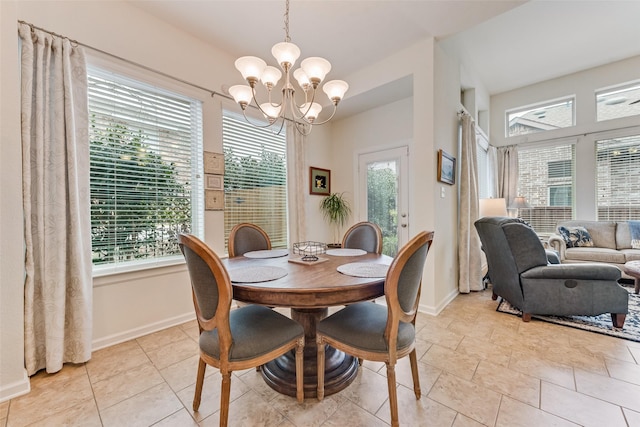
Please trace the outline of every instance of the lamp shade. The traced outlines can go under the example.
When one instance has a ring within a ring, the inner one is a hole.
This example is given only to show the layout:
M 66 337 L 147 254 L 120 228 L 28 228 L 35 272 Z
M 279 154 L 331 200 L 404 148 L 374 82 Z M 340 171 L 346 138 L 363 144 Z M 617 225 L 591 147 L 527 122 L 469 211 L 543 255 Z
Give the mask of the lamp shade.
M 261 76 L 261 80 L 263 84 L 269 88 L 275 87 L 282 76 L 281 71 L 275 67 L 271 66 L 267 66 L 264 70 Z
M 326 59 L 319 57 L 311 57 L 304 59 L 301 63 L 301 68 L 308 77 L 313 84 L 314 80 L 317 83 L 321 82 L 325 77 L 327 73 L 331 70 L 331 64 Z
M 311 85 L 308 77 L 305 73 L 301 68 L 299 68 L 294 71 L 293 75 L 296 80 L 301 88 L 306 91 L 310 86 Z
M 513 202 L 509 205 L 509 209 L 530 209 L 532 206 L 526 201 L 525 197 L 521 196 L 517 196 L 519 197 L 515 197 Z
M 245 80 L 249 80 L 258 81 L 261 77 L 264 70 L 267 66 L 265 61 L 257 57 L 251 56 L 246 56 L 238 58 L 235 62 L 235 65 L 237 69 L 242 75 Z
M 243 108 L 247 105 L 252 102 L 253 93 L 251 87 L 244 85 L 234 85 L 229 88 L 229 92 L 236 102 L 240 104 Z
M 297 45 L 289 42 L 282 42 L 275 44 L 272 48 L 272 54 L 282 68 L 285 68 L 283 64 L 287 64 L 289 68 L 293 67 L 296 61 L 300 56 L 301 52 Z
M 313 102 L 310 106 L 308 102 L 304 104 L 300 107 L 301 112 L 303 113 L 305 118 L 311 122 L 312 122 L 317 118 L 320 113 L 322 109 L 322 107 L 320 104 Z
M 336 105 L 344 96 L 349 87 L 349 86 L 345 81 L 339 80 L 333 80 L 328 82 L 323 85 L 323 90 L 332 102 Z
M 504 198 L 486 198 L 479 200 L 479 217 L 503 216 L 507 216 L 507 212 L 506 201 Z

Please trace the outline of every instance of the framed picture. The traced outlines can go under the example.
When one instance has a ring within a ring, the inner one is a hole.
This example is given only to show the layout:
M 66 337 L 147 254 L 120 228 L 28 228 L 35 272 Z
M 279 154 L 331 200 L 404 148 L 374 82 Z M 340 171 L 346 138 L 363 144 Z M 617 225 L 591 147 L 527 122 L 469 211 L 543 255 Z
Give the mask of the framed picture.
M 205 177 L 205 188 L 211 190 L 223 190 L 224 180 L 223 181 L 224 176 L 222 175 L 218 175 L 206 174 Z
M 438 173 L 437 177 L 438 181 L 452 185 L 455 184 L 455 177 L 456 161 L 455 157 L 454 157 L 440 149 L 438 152 Z
M 214 190 L 210 190 L 206 189 L 205 192 L 205 210 L 224 210 L 224 191 Z
M 204 167 L 204 173 L 209 174 L 224 175 L 224 153 L 216 153 L 212 152 L 204 151 L 203 159 Z
M 329 195 L 331 182 L 330 181 L 330 170 L 314 167 L 310 167 L 310 175 L 309 179 L 310 189 L 310 194 L 315 195 Z

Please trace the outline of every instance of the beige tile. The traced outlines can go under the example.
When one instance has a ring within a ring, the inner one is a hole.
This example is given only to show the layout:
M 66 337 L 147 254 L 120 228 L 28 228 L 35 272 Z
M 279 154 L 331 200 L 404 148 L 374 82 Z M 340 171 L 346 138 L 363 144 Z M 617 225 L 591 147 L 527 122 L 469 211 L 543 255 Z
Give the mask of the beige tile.
M 613 378 L 594 374 L 584 371 L 576 370 L 575 376 L 576 380 L 577 391 L 584 394 L 595 397 L 600 399 L 635 411 L 640 412 L 640 385 L 633 384 Z
M 152 425 L 154 427 L 199 427 L 198 425 L 188 412 L 188 411 L 184 408 L 168 416 L 157 423 Z
M 557 427 L 563 427 L 578 426 L 578 425 L 559 417 L 553 415 L 529 405 L 505 396 L 503 397 L 498 416 L 496 427 L 527 427 L 534 426 Z
M 428 324 L 416 333 L 416 338 L 425 341 L 437 344 L 443 347 L 454 349 L 457 347 L 464 337 L 464 335 L 442 328 L 435 324 Z
M 627 426 L 620 407 L 586 395 L 543 381 L 541 391 L 541 409 L 546 412 L 553 414 L 586 427 L 591 426 L 598 427 L 605 426 L 610 427 Z
M 587 352 L 582 349 L 578 349 L 573 347 L 561 346 L 552 346 L 536 352 L 540 355 L 545 358 L 556 362 L 603 375 L 607 375 L 607 370 L 604 359 L 601 355 L 595 355 Z
M 129 398 L 139 393 L 164 382 L 164 380 L 155 367 L 149 361 L 147 363 L 137 366 L 127 371 L 108 378 L 104 380 L 93 383 L 93 390 L 95 399 L 100 410 L 102 410 Z
M 347 426 L 352 427 L 388 427 L 388 424 L 377 417 L 366 411 L 352 402 L 346 401 L 323 425 L 323 427 L 343 427 Z
M 421 426 L 425 425 L 425 420 L 429 420 L 429 425 L 440 426 L 450 426 L 455 418 L 457 412 L 423 395 L 420 399 L 416 399 L 413 389 L 409 389 L 403 386 L 397 387 L 398 413 L 398 419 L 401 426 Z M 391 418 L 389 401 L 387 400 L 383 405 L 376 413 L 379 418 L 390 424 Z
M 8 414 L 9 404 L 11 402 L 7 401 L 3 401 L 5 402 L 0 402 L 0 420 L 2 420 L 6 418 Z M 1 422 L 0 425 L 2 425 Z
M 540 380 L 522 373 L 490 363 L 486 361 L 481 361 L 472 379 L 473 382 L 537 408 L 539 406 L 540 392 Z
M 193 412 L 193 402 L 195 390 L 195 383 L 176 393 L 183 405 L 195 420 L 199 422 L 203 420 L 220 409 L 221 374 L 218 372 L 205 379 L 202 390 L 200 407 L 197 412 Z M 233 375 L 231 380 L 230 401 L 233 401 L 250 390 L 245 383 Z
M 104 427 L 115 426 L 149 426 L 182 409 L 182 404 L 167 384 L 163 383 L 151 388 L 128 399 L 110 407 L 100 412 Z
M 457 413 L 456 417 L 452 426 L 453 427 L 484 427 L 484 424 L 482 424 L 462 414 L 458 413 Z
M 457 352 L 477 357 L 479 359 L 487 360 L 497 365 L 508 366 L 512 351 L 509 347 L 503 346 L 482 338 L 466 336 L 462 341 L 456 350 Z
M 613 358 L 632 363 L 636 363 L 631 348 L 627 345 L 628 341 L 596 333 L 592 333 L 590 334 L 582 335 L 580 340 L 572 339 L 571 340 L 572 345 L 576 348 L 581 349 L 586 352 L 594 355 L 598 355 L 602 357 Z
M 147 353 L 166 346 L 169 344 L 182 340 L 189 336 L 186 334 L 182 326 L 175 326 L 141 337 L 136 340 L 143 350 Z
M 7 426 L 21 426 L 34 423 L 54 414 L 67 410 L 87 401 L 93 401 L 91 386 L 85 367 L 81 365 L 65 365 L 62 370 L 54 374 L 48 374 L 41 372 L 30 378 L 31 388 L 30 393 L 11 400 L 7 421 Z
M 345 399 L 338 394 L 325 397 L 321 402 L 314 398 L 308 398 L 301 404 L 294 398 L 279 394 L 269 403 L 277 410 L 281 413 L 296 426 L 316 427 L 321 425 L 338 410 L 339 407 L 344 404 Z
M 575 385 L 572 366 L 562 364 L 542 358 L 535 353 L 520 351 L 514 351 L 511 360 L 509 364 L 509 368 L 520 372 L 570 389 L 575 390 Z
M 631 383 L 638 385 L 640 385 L 640 365 L 633 363 L 626 362 L 615 359 L 605 359 L 606 366 L 608 370 L 609 375 L 614 378 Z
M 265 401 L 270 401 L 277 397 L 279 393 L 269 386 L 265 381 L 261 373 L 254 368 L 251 369 L 234 373 L 238 378 L 238 380 L 244 382 L 247 386 L 249 388 L 260 395 Z
M 636 427 L 640 426 L 640 412 L 637 412 L 629 410 L 630 409 L 623 408 L 623 412 L 627 421 L 629 427 Z
M 345 398 L 372 414 L 376 412 L 388 397 L 387 386 L 387 380 L 384 376 L 365 368 L 360 368 L 354 381 L 346 388 L 340 392 L 341 397 Z
M 159 348 L 150 351 L 146 353 L 156 368 L 160 370 L 178 362 L 199 354 L 199 348 L 197 343 L 185 335 L 182 339 L 169 343 Z
M 418 371 L 421 393 L 426 395 L 430 390 L 437 379 L 442 372 L 442 370 L 431 365 L 418 361 Z M 399 360 L 396 366 L 396 382 L 401 385 L 413 390 L 413 377 L 411 372 L 410 361 L 408 357 Z M 378 372 L 386 377 L 386 368 L 384 368 Z
M 195 384 L 197 375 L 199 360 L 199 356 L 196 355 L 168 366 L 160 370 L 161 375 L 174 391 L 179 391 L 190 385 Z M 219 371 L 217 368 L 211 366 L 207 366 L 205 372 L 205 379 Z
M 500 404 L 500 394 L 493 391 L 487 388 L 448 373 L 443 373 L 436 382 L 427 397 L 469 417 L 485 425 L 494 425 Z
M 91 359 L 86 365 L 89 376 L 92 382 L 100 381 L 128 370 L 141 364 L 148 363 L 149 359 L 137 342 L 133 340 L 94 352 Z
M 229 426 L 271 426 L 296 427 L 290 421 L 285 418 L 283 414 L 274 409 L 270 404 L 262 399 L 254 391 L 250 391 L 230 404 L 228 422 Z M 203 420 L 200 424 L 201 427 L 210 427 L 219 426 L 219 411 Z
M 102 423 L 100 417 L 95 401 L 91 400 L 86 400 L 72 407 L 56 413 L 48 415 L 47 417 L 30 425 L 30 427 L 42 427 L 61 426 L 70 427 L 74 426 L 81 427 L 101 427 Z
M 638 348 L 630 346 L 629 349 L 630 353 L 632 354 L 633 360 L 632 362 L 635 362 L 636 364 L 640 364 L 640 348 Z
M 456 375 L 462 378 L 469 380 L 471 379 L 476 369 L 480 359 L 475 356 L 459 353 L 439 345 L 433 345 L 425 355 L 420 360 L 420 361 Z

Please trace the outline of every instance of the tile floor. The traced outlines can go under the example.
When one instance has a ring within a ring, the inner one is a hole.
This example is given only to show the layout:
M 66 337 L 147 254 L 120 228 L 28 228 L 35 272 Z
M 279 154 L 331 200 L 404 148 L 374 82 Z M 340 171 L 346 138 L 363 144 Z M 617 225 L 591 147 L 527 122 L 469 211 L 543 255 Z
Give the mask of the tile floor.
M 518 317 L 495 312 L 496 302 L 490 300 L 490 290 L 458 296 L 438 317 L 419 315 L 417 322 L 420 378 L 423 394 L 418 402 L 413 396 L 408 359 L 400 360 L 397 369 L 400 422 L 402 426 L 607 426 L 640 426 L 640 344 L 534 320 L 525 324 Z M 218 426 L 220 374 L 209 367 L 199 413 L 191 410 L 197 362 L 197 324 L 190 322 L 96 352 L 91 361 L 83 365 L 68 365 L 56 375 L 38 374 L 31 379 L 31 393 L 0 404 L 0 426 Z M 384 365 L 365 362 L 356 380 L 343 391 L 320 402 L 310 398 L 301 404 L 268 388 L 254 369 L 233 373 L 229 422 L 230 426 L 387 426 L 390 421 Z

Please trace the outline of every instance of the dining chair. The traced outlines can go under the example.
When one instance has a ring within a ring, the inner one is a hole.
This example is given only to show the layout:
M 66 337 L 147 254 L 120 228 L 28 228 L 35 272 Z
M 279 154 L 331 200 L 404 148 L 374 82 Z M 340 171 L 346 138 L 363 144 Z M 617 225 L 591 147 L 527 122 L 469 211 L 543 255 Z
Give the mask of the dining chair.
M 380 227 L 376 224 L 368 221 L 364 221 L 355 224 L 348 229 L 345 234 L 342 241 L 342 248 L 348 248 L 361 249 L 373 253 L 382 254 L 382 233 Z
M 296 398 L 301 403 L 304 397 L 303 380 L 303 364 L 304 330 L 299 323 L 275 311 L 263 306 L 251 305 L 231 310 L 232 294 L 232 287 L 229 275 L 219 258 L 206 244 L 193 235 L 180 234 L 178 238 L 179 245 L 187 264 L 192 286 L 192 296 L 200 332 L 199 341 L 200 355 L 193 406 L 193 410 L 197 411 L 200 405 L 204 378 L 207 364 L 218 368 L 222 377 L 220 404 L 220 426 L 227 426 L 229 409 L 231 378 L 232 371 L 242 370 L 259 366 L 295 349 L 296 385 Z
M 257 225 L 249 223 L 239 223 L 233 227 L 229 235 L 228 250 L 229 257 L 240 256 L 247 252 L 258 250 L 271 250 L 271 242 L 267 233 Z
M 318 323 L 316 332 L 318 381 L 317 390 L 318 401 L 324 398 L 324 382 L 325 344 L 358 358 L 385 363 L 386 367 L 392 426 L 399 426 L 395 367 L 397 360 L 409 355 L 416 399 L 420 399 L 421 395 L 415 346 L 415 322 L 421 289 L 422 275 L 427 254 L 433 240 L 434 232 L 425 232 L 418 234 L 402 248 L 392 262 L 386 276 L 384 288 L 386 306 L 364 302 L 349 305 Z

